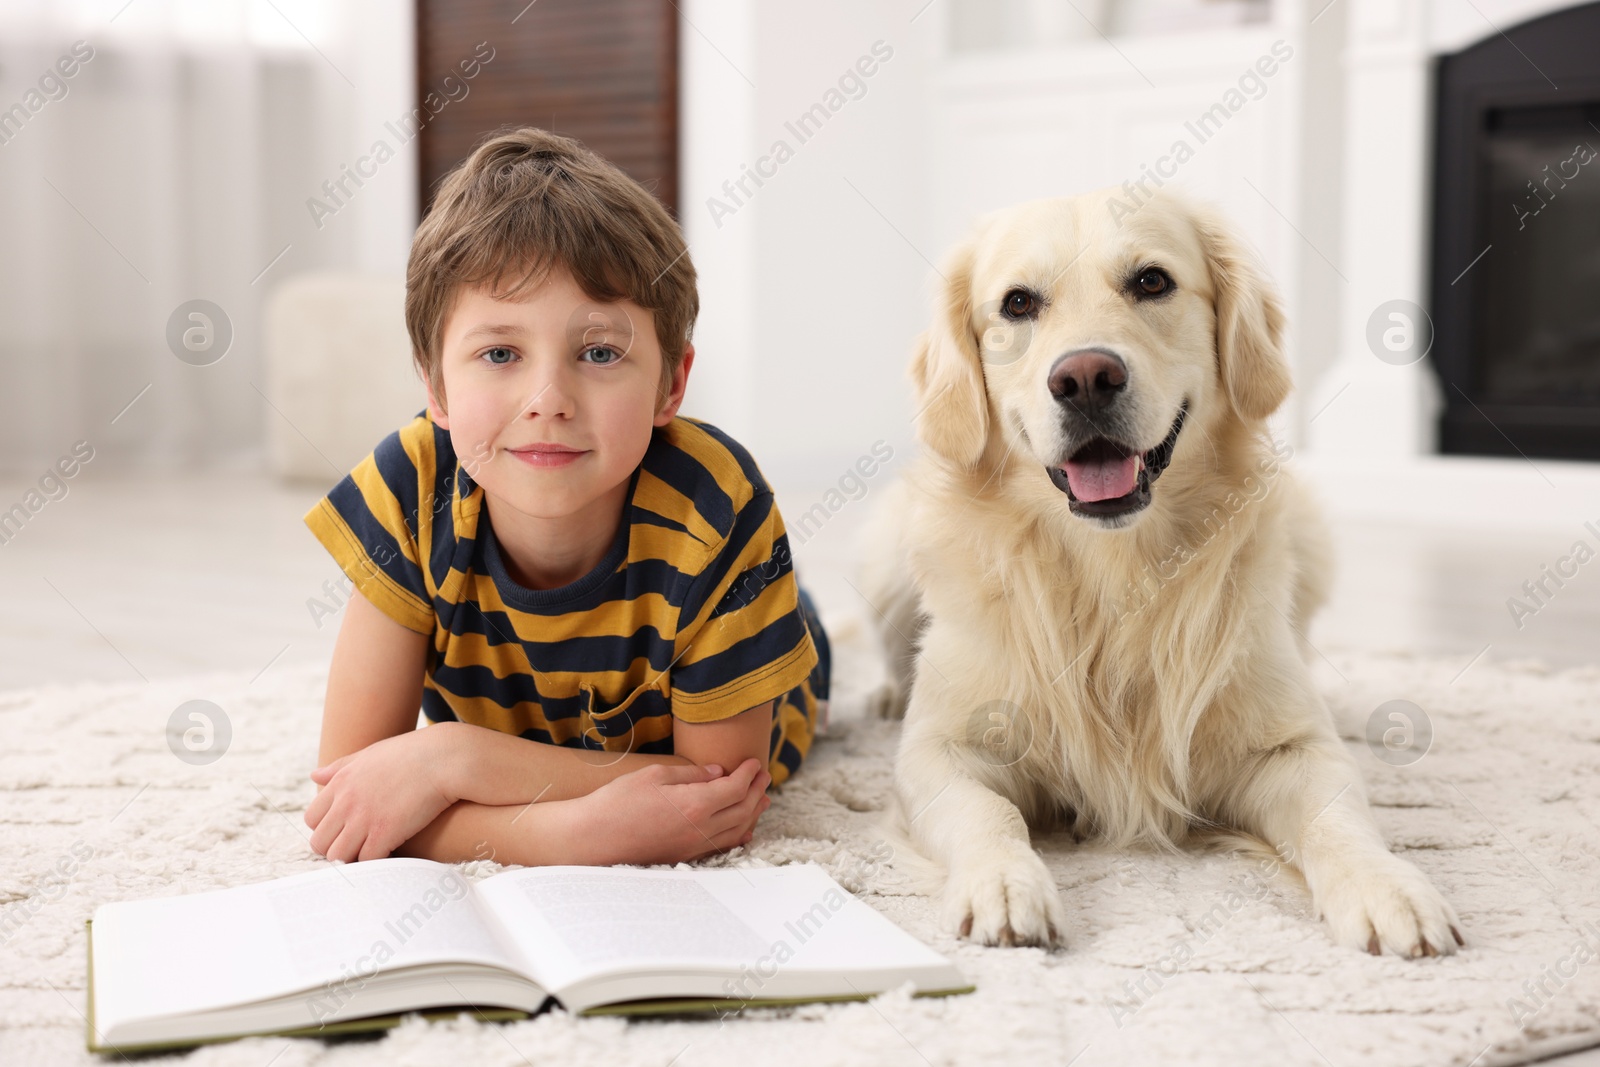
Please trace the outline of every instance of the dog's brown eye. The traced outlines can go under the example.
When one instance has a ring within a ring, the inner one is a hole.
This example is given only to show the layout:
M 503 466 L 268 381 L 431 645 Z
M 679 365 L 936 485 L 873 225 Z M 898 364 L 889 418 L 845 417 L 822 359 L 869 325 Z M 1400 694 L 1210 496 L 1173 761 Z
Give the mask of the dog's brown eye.
M 1170 288 L 1172 283 L 1169 275 L 1164 271 L 1158 268 L 1148 268 L 1135 278 L 1136 287 L 1140 295 L 1149 296 L 1156 296 L 1166 292 Z
M 1003 301 L 1004 310 L 1009 317 L 1016 318 L 1023 318 L 1031 315 L 1035 312 L 1037 305 L 1035 297 L 1026 290 L 1015 289 L 1008 292 Z

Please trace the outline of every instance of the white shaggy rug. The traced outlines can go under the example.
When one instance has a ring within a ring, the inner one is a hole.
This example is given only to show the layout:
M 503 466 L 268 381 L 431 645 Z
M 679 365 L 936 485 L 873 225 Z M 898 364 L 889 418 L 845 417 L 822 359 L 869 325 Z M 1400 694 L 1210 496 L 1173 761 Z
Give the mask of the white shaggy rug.
M 520 1023 L 429 1022 L 415 1015 L 381 1038 L 340 1042 L 257 1038 L 137 1061 L 272 1067 L 319 1064 L 857 1064 L 1005 1063 L 1291 1065 L 1501 1065 L 1600 1042 L 1600 669 L 1548 673 L 1537 665 L 1478 662 L 1452 683 L 1462 663 L 1331 654 L 1318 678 L 1362 765 L 1387 839 L 1435 880 L 1459 911 L 1470 947 L 1455 957 L 1409 961 L 1334 948 L 1298 889 L 1285 879 L 1263 887 L 1251 862 L 1234 856 L 1126 856 L 1059 837 L 1035 838 L 1059 882 L 1070 918 L 1068 951 L 975 948 L 937 929 L 935 901 L 912 891 L 905 860 L 890 851 L 878 826 L 888 796 L 897 724 L 861 720 L 865 694 L 879 676 L 857 618 L 830 617 L 837 669 L 833 727 L 763 818 L 756 842 L 724 862 L 762 865 L 809 859 L 957 964 L 978 989 L 962 997 L 911 999 L 904 988 L 866 1002 L 751 1011 L 725 1021 L 576 1019 L 560 1011 Z M 280 877 L 325 863 L 311 853 L 301 815 L 311 796 L 324 670 L 276 666 L 254 682 L 231 673 L 138 685 L 52 686 L 0 695 L 0 785 L 5 823 L 0 882 L 0 1062 L 31 1065 L 105 1062 L 84 1050 L 85 920 L 100 902 L 197 891 Z M 1431 751 L 1409 767 L 1374 759 L 1363 737 L 1370 712 L 1397 697 L 1424 707 L 1434 727 Z M 198 698 L 223 707 L 233 728 L 227 753 L 212 765 L 188 765 L 170 751 L 165 732 L 174 708 Z M 470 876 L 494 873 L 494 864 L 472 864 Z

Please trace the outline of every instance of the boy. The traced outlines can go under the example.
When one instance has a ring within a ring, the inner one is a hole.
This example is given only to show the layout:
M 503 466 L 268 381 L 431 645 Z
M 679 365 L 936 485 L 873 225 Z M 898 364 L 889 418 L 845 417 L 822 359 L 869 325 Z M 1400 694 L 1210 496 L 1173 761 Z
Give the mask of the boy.
M 487 139 L 442 185 L 415 237 L 408 266 L 406 313 L 414 360 L 427 385 L 428 409 L 384 441 L 304 518 L 354 584 L 330 667 L 315 798 L 305 813 L 315 851 L 337 861 L 403 854 L 450 862 L 489 857 L 506 864 L 652 864 L 692 860 L 750 841 L 770 784 L 792 777 L 809 749 L 830 679 L 827 638 L 794 572 L 784 525 L 760 471 L 745 449 L 710 424 L 677 415 L 695 352 L 688 340 L 698 308 L 694 271 L 676 223 L 644 188 L 572 140 L 527 127 Z M 415 730 L 419 698 L 429 726 Z

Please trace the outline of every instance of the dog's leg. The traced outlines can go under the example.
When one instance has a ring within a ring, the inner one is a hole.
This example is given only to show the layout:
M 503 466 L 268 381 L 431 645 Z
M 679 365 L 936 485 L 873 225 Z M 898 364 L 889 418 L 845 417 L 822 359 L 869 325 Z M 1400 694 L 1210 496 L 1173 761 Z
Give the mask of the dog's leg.
M 857 546 L 862 562 L 859 573 L 859 591 L 868 602 L 871 620 L 887 659 L 887 682 L 869 698 L 868 712 L 881 718 L 904 718 L 921 637 L 927 625 L 927 616 L 921 611 L 920 596 L 910 573 L 903 534 L 908 513 L 907 488 L 902 481 L 891 482 L 864 528 Z
M 1312 662 L 1318 657 L 1307 636 L 1312 615 L 1329 599 L 1335 569 L 1335 556 L 1330 532 L 1320 507 L 1304 486 L 1286 471 L 1279 474 L 1284 497 L 1285 519 L 1288 525 L 1294 577 L 1290 600 L 1289 615 L 1303 662 Z
M 919 639 L 928 622 L 927 616 L 919 611 L 915 590 L 908 585 L 901 585 L 880 607 L 883 614 L 879 620 L 878 634 L 886 657 L 888 672 L 884 685 L 869 698 L 869 714 L 888 719 L 904 718 L 914 673 L 915 661 L 919 653 Z
M 1357 764 L 1330 730 L 1257 754 L 1254 764 L 1236 776 L 1236 790 L 1221 811 L 1228 821 L 1263 838 L 1303 872 L 1315 905 L 1337 943 L 1377 954 L 1384 950 L 1405 957 L 1451 954 L 1464 942 L 1454 910 L 1415 865 L 1389 852 L 1371 814 Z
M 951 687 L 927 672 L 920 671 L 911 698 L 896 765 L 896 787 L 913 842 L 948 870 L 942 914 L 945 929 L 988 945 L 1064 945 L 1064 909 L 1053 877 L 1030 843 L 1029 829 L 1018 805 L 984 782 L 985 777 L 1020 783 L 1016 765 L 998 767 L 973 746 L 964 728 L 970 718 L 963 708 L 981 709 L 983 699 L 951 700 Z

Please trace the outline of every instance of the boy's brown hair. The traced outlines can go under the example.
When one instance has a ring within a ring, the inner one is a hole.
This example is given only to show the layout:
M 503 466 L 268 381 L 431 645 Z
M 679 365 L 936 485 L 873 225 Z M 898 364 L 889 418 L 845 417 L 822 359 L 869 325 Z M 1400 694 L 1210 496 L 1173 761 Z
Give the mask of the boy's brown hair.
M 525 127 L 491 134 L 439 186 L 432 207 L 416 231 L 408 262 L 405 311 L 415 364 L 442 408 L 446 404 L 441 369 L 443 326 L 462 286 L 487 286 L 496 299 L 514 298 L 540 279 L 549 267 L 564 267 L 593 301 L 628 299 L 652 312 L 662 357 L 662 374 L 658 392 L 663 398 L 682 359 L 699 309 L 695 274 L 679 227 L 662 205 L 636 181 L 576 141 L 539 128 Z

